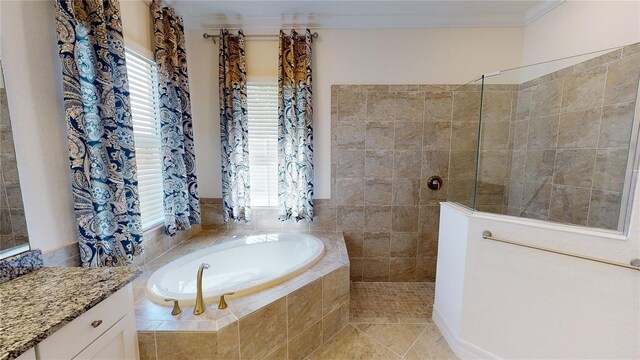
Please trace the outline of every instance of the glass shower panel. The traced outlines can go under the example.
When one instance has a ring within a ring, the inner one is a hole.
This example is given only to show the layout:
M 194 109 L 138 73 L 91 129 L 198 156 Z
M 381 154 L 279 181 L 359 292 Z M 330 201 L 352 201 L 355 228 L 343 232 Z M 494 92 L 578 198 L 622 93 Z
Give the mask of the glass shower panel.
M 483 81 L 482 78 L 453 89 L 452 98 L 451 144 L 450 146 L 448 179 L 445 183 L 447 187 L 447 200 L 456 202 L 471 208 L 474 204 L 475 194 L 475 182 L 477 167 L 479 130 L 482 99 L 482 87 Z
M 640 66 L 640 44 L 504 71 L 495 76 L 486 76 L 482 87 L 480 132 L 474 210 L 621 231 L 624 227 L 626 206 L 631 188 L 631 177 L 635 155 L 637 119 L 634 123 Z

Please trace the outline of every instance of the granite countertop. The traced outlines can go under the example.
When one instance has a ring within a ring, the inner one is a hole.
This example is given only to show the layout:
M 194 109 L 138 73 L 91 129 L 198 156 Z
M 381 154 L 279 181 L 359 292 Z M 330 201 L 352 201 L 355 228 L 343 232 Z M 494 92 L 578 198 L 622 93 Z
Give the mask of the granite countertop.
M 139 268 L 130 267 L 108 268 L 73 268 L 42 268 L 13 280 L 0 284 L 0 360 L 14 359 L 46 338 L 50 335 L 129 283 L 142 272 Z

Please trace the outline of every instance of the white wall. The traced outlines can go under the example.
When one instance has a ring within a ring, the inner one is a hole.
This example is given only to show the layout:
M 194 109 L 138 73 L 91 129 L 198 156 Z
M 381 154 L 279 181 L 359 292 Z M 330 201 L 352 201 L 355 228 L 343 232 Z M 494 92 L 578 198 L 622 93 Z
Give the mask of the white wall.
M 451 28 L 447 29 L 359 30 L 318 30 L 320 37 L 314 40 L 313 51 L 314 93 L 315 191 L 315 198 L 330 198 L 330 89 L 332 84 L 413 84 L 436 83 L 466 83 L 482 73 L 504 68 L 518 66 L 521 60 L 523 28 Z M 217 45 L 202 39 L 202 31 L 190 31 L 187 35 L 188 57 L 190 77 L 200 192 L 202 197 L 221 197 L 220 174 L 217 86 Z M 250 76 L 268 74 L 269 67 L 277 71 L 277 55 L 278 45 L 276 41 L 247 40 L 247 71 Z
M 71 181 L 68 158 L 66 127 L 64 116 L 60 62 L 57 51 L 57 39 L 55 31 L 54 2 L 30 1 L 2 1 L 1 36 L 2 57 L 19 174 L 31 246 L 46 251 L 77 241 L 77 230 L 70 187 Z
M 640 41 L 640 1 L 580 1 L 570 0 L 563 3 L 542 17 L 525 27 L 524 34 L 523 56 L 522 60 L 525 65 L 556 59 L 633 43 Z
M 31 247 L 48 252 L 77 241 L 77 230 L 71 188 L 71 174 L 69 168 L 66 129 L 62 91 L 62 72 L 58 54 L 55 18 L 55 7 L 53 1 L 1 1 L 0 29 L 2 61 L 6 82 L 8 100 L 11 116 L 19 174 Z M 141 0 L 121 2 L 125 40 L 131 39 L 137 44 L 136 48 L 151 51 L 151 38 L 150 27 L 149 7 Z

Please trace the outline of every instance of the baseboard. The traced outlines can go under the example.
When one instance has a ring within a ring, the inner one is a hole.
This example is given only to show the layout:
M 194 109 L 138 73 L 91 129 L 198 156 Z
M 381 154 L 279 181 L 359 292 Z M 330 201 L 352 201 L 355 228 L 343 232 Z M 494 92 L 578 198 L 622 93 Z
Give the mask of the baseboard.
M 434 306 L 432 314 L 432 319 L 440 331 L 450 347 L 457 357 L 461 359 L 477 359 L 498 360 L 502 360 L 501 358 L 485 350 L 458 337 L 458 334 L 455 334 L 451 327 L 435 306 Z

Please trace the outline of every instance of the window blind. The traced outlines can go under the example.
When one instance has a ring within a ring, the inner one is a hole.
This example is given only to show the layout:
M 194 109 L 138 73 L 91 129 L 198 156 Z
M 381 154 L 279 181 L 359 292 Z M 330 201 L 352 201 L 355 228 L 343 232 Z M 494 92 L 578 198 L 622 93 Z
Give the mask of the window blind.
M 278 152 L 277 148 L 278 138 L 278 91 L 277 82 L 265 83 L 249 82 L 247 85 L 249 154 L 250 186 L 251 206 L 278 206 Z
M 142 229 L 146 230 L 164 221 L 162 167 L 161 140 L 159 114 L 158 107 L 157 68 L 156 64 L 126 48 L 126 62 L 129 84 L 131 108 L 135 143 L 139 194 Z

